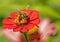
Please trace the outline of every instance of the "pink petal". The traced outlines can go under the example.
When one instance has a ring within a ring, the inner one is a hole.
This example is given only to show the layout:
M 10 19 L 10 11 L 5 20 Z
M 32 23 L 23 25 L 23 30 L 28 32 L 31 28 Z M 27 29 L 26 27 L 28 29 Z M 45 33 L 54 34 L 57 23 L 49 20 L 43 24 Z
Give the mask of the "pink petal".
M 2 32 L 3 30 L 3 35 L 7 38 L 13 42 L 13 41 L 18 42 L 21 40 L 19 38 L 21 34 L 18 32 L 13 32 L 12 30 L 10 31 L 7 29 L 3 29 Z M 16 37 L 16 35 L 17 35 L 17 36 Z
M 44 21 L 43 19 L 39 25 L 39 32 L 42 32 L 43 34 L 43 32 L 50 23 L 50 20 L 48 19 L 44 19 Z
M 54 24 L 50 24 L 48 27 L 50 34 L 51 35 L 56 35 L 57 31 L 55 25 Z
M 39 33 L 41 34 L 40 38 L 43 40 L 45 40 L 50 37 L 50 35 L 48 27 L 50 23 L 50 20 L 49 19 L 46 19 L 42 20 L 39 26 Z

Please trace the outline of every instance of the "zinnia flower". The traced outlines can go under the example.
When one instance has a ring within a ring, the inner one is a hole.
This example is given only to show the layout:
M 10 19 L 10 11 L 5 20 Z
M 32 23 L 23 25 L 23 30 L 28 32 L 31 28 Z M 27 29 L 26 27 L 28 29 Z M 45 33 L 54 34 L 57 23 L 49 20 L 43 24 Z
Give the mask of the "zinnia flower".
M 9 29 L 13 29 L 14 32 L 20 31 L 23 32 L 27 32 L 32 29 L 33 29 L 34 26 L 38 27 L 38 25 L 40 22 L 40 20 L 38 14 L 39 14 L 38 11 L 34 10 L 22 10 L 18 12 L 12 12 L 10 16 L 9 17 L 4 19 L 3 22 L 3 27 L 4 29 L 8 28 Z

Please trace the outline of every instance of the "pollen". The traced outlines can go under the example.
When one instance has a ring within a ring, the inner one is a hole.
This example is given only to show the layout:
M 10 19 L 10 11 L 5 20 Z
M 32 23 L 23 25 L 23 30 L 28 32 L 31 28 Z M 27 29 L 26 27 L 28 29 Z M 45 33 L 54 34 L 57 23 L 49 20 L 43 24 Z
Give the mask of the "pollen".
M 28 23 L 27 17 L 28 18 L 27 16 L 26 18 L 26 14 L 18 14 L 15 20 L 13 21 L 17 24 L 20 25 L 24 24 L 23 25 L 27 23 Z

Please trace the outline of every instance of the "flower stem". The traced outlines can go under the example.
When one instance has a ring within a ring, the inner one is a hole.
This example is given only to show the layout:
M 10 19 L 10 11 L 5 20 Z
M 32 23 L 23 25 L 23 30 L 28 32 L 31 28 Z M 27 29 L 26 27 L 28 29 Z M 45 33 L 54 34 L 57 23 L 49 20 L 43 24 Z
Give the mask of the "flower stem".
M 25 38 L 26 42 L 30 42 L 29 41 L 27 33 L 23 33 L 23 34 Z

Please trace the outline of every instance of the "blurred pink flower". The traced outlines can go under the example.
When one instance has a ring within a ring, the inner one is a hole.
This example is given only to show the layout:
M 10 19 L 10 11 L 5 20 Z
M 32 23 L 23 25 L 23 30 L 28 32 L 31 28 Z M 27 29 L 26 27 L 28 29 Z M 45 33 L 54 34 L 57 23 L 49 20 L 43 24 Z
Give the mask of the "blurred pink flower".
M 51 35 L 55 35 L 57 32 L 57 31 L 54 24 L 51 24 L 49 19 L 44 19 L 44 21 L 43 19 L 39 25 L 39 31 L 38 29 L 40 36 L 41 34 L 40 39 L 41 37 L 40 41 L 35 40 L 30 42 L 34 42 L 43 42 L 48 39 Z M 3 29 L 3 34 L 9 39 L 13 42 L 21 42 L 19 38 L 21 34 L 19 33 L 21 32 L 13 32 L 11 28 L 10 32 L 8 29 Z M 42 40 L 43 41 L 41 41 L 41 40 Z
M 56 35 L 57 31 L 54 24 L 52 23 L 50 23 L 50 19 L 44 19 L 44 21 L 43 19 L 39 25 L 39 33 L 41 33 L 41 38 L 42 40 L 46 40 L 52 35 Z

